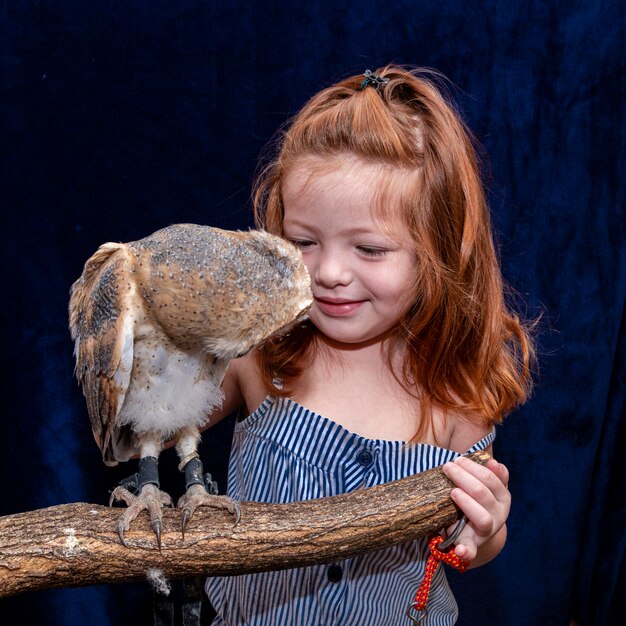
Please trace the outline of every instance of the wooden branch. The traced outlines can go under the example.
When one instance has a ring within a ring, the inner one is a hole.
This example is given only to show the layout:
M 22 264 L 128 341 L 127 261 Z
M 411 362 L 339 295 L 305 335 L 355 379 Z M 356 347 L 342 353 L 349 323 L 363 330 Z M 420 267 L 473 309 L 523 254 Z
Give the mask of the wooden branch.
M 311 565 L 339 560 L 432 534 L 457 520 L 458 511 L 449 496 L 452 484 L 438 467 L 428 471 L 390 483 L 338 496 L 281 505 L 247 502 L 241 502 L 241 520 L 235 528 L 229 512 L 201 507 L 196 512 L 182 540 L 180 510 L 165 509 L 163 519 L 162 548 L 160 553 L 146 513 L 142 513 L 125 536 L 129 548 L 122 546 L 117 534 L 117 521 L 121 510 L 82 502 L 0 517 L 0 597 L 52 587 L 79 586 L 145 579 L 149 570 L 155 569 L 172 579 L 195 575 L 231 575 Z M 491 457 L 478 451 L 468 456 L 483 465 Z

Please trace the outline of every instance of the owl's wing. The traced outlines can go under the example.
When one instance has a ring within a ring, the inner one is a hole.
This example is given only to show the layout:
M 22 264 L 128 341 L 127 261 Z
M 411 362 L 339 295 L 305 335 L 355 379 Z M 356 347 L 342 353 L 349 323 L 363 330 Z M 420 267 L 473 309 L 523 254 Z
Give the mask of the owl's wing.
M 106 243 L 86 262 L 82 276 L 72 285 L 69 309 L 70 327 L 72 338 L 75 342 L 76 374 L 85 396 L 94 436 L 102 452 L 104 462 L 108 465 L 116 465 L 117 461 L 114 455 L 114 446 L 123 445 L 123 439 L 133 437 L 128 427 L 117 429 L 117 418 L 129 386 L 133 360 L 133 322 L 138 305 L 131 267 L 132 261 L 125 244 Z

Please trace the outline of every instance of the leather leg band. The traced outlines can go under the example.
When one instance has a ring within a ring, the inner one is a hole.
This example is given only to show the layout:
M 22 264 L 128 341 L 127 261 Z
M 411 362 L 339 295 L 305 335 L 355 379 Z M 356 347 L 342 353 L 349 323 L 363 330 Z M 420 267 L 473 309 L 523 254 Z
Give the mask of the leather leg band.
M 205 482 L 203 472 L 203 465 L 200 459 L 196 457 L 187 462 L 187 463 L 184 467 L 186 490 L 193 484 L 200 484 L 205 486 Z
M 139 460 L 139 465 L 137 477 L 138 477 L 138 483 L 139 489 L 147 484 L 154 484 L 158 489 L 160 486 L 158 471 L 158 460 L 156 457 L 148 456 L 149 457 L 144 457 Z

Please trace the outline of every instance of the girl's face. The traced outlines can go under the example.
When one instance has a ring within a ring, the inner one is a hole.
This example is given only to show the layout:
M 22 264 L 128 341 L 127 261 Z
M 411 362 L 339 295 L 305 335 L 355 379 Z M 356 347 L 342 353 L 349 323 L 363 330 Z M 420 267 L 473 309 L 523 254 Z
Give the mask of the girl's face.
M 379 167 L 354 159 L 344 158 L 332 162 L 306 159 L 296 162 L 286 176 L 283 187 L 284 220 L 283 227 L 284 236 L 300 248 L 311 277 L 314 302 L 309 315 L 317 329 L 336 343 L 359 344 L 384 338 L 386 333 L 395 326 L 407 309 L 414 290 L 417 262 L 410 240 L 399 217 L 385 220 L 384 224 L 377 216 L 373 201 L 377 183 L 384 174 Z

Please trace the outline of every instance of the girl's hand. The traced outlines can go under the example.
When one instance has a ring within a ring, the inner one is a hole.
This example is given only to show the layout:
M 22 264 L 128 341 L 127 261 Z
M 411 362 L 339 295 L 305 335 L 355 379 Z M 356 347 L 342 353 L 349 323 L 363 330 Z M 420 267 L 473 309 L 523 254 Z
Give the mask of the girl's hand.
M 485 551 L 490 553 L 482 555 L 480 561 L 485 562 L 496 555 L 502 548 L 505 538 L 505 531 L 501 532 L 509 515 L 511 500 L 511 495 L 508 489 L 509 472 L 506 466 L 492 459 L 484 466 L 464 457 L 458 457 L 455 461 L 444 464 L 443 470 L 446 475 L 456 486 L 451 493 L 452 499 L 468 518 L 468 522 L 456 541 L 455 554 L 466 561 L 475 559 L 481 547 L 498 535 L 498 539 L 494 541 L 490 549 L 485 545 Z

